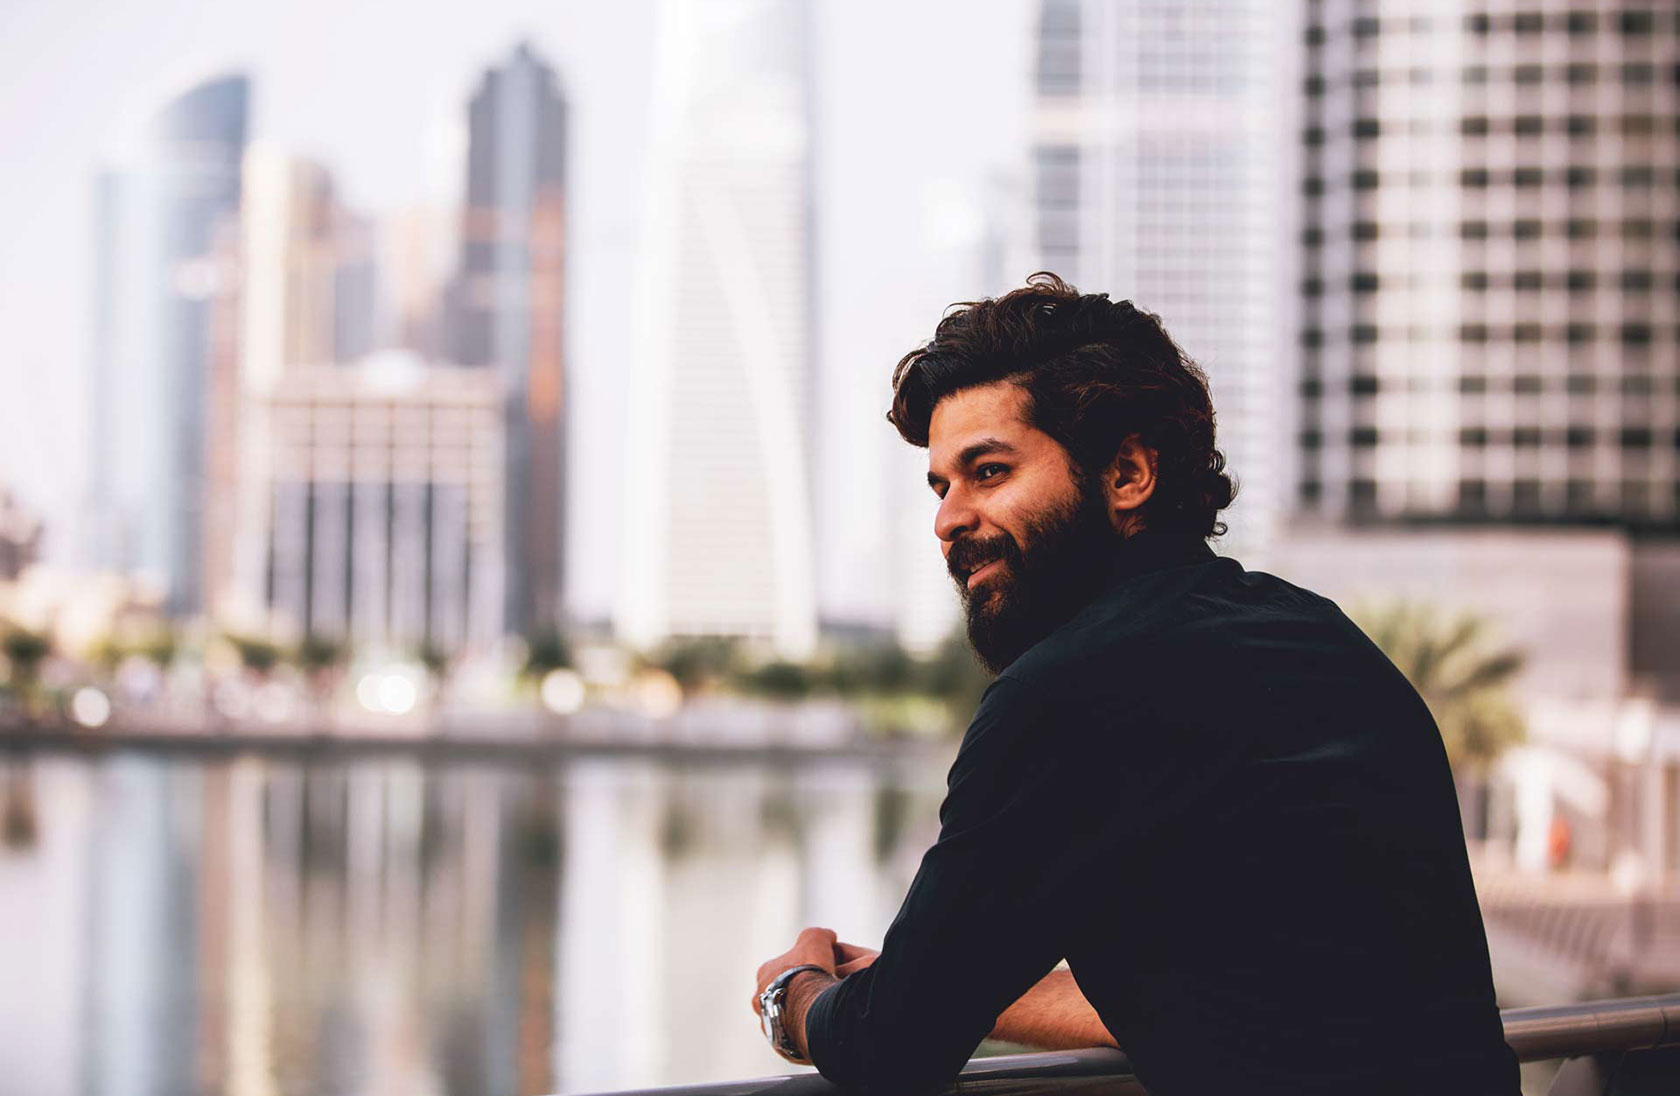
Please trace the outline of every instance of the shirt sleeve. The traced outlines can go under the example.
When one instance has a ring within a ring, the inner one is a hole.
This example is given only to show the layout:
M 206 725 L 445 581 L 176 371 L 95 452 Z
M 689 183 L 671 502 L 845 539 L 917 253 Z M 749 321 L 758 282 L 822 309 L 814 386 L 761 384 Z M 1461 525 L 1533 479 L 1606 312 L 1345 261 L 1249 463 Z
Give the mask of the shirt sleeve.
M 1000 677 L 987 689 L 949 772 L 939 837 L 927 853 L 873 964 L 825 990 L 807 1011 L 806 1033 L 811 1059 L 823 1076 L 852 1092 L 908 1094 L 936 1091 L 954 1078 L 1003 1011 L 1063 959 L 1082 842 L 1069 839 L 1072 770 L 1079 764 L 1069 747 L 1072 737 L 1030 683 Z

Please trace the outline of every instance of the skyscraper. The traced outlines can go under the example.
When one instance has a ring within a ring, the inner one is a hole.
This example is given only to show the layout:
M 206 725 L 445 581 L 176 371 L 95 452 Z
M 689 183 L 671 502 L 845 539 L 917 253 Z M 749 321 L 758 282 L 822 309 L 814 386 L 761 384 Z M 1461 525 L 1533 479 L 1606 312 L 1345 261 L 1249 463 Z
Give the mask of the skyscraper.
M 634 294 L 624 553 L 615 612 L 616 630 L 628 642 L 645 647 L 672 636 L 725 635 L 765 642 L 786 655 L 801 655 L 814 645 L 816 626 L 809 481 L 811 362 L 809 274 L 810 210 L 808 99 L 809 12 L 805 3 L 670 0 L 661 7 L 655 122 Z
M 1680 368 L 1676 278 L 1680 265 L 1680 82 L 1680 36 L 1673 12 L 1549 0 L 1508 11 L 1481 4 L 1397 3 L 1375 10 L 1350 0 L 1317 0 L 1307 9 L 1304 142 L 1305 157 L 1298 499 L 1303 510 L 1335 521 L 1587 524 L 1680 528 Z
M 502 67 L 488 70 L 470 103 L 468 161 L 459 268 L 453 302 L 453 356 L 460 364 L 496 368 L 503 376 L 505 393 L 506 479 L 505 527 L 507 576 L 503 627 L 517 635 L 557 627 L 562 613 L 567 402 L 564 351 L 566 168 L 567 112 L 552 70 L 523 43 Z
M 1291 246 L 1286 216 L 1293 164 L 1277 136 L 1280 108 L 1288 105 L 1289 23 L 1269 0 L 1040 0 L 1037 41 L 1032 186 L 1034 213 L 1031 269 L 1050 269 L 1086 292 L 1105 292 L 1159 315 L 1175 339 L 1208 373 L 1218 418 L 1218 440 L 1242 486 L 1231 523 L 1232 541 L 1246 550 L 1267 543 L 1281 499 L 1285 471 L 1276 458 L 1284 435 L 1277 430 L 1276 404 L 1293 289 L 1279 269 Z
M 217 249 L 239 207 L 249 94 L 247 78 L 231 75 L 203 83 L 166 105 L 130 162 L 100 175 L 97 194 L 95 344 L 90 373 L 90 563 L 99 567 L 143 574 L 163 586 L 171 613 L 188 615 L 202 608 L 209 363 L 214 305 L 227 268 Z

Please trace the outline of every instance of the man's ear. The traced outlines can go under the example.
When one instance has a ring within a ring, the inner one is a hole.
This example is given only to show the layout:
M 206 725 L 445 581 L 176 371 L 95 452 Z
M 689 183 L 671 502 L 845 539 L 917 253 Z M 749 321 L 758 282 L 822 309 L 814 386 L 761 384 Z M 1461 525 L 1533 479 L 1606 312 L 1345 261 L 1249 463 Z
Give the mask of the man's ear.
M 1113 459 L 1103 473 L 1103 486 L 1111 520 L 1122 534 L 1129 536 L 1142 528 L 1141 509 L 1153 495 L 1157 482 L 1158 451 L 1144 445 L 1137 434 L 1128 436 L 1119 446 Z

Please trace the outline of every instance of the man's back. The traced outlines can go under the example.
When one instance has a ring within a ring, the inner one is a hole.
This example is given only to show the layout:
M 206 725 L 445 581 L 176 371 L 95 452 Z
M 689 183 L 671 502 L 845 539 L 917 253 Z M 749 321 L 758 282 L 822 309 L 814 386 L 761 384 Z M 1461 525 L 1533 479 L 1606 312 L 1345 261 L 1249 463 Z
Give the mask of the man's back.
M 1179 1092 L 1517 1091 L 1516 1061 L 1503 1041 L 1452 781 L 1438 732 L 1422 700 L 1386 658 L 1327 600 L 1193 545 L 1155 544 L 1078 616 L 1018 659 L 993 688 L 1020 689 L 1056 733 L 1058 784 L 1068 803 L 1065 954 L 1079 985 L 1145 1081 L 1163 1096 Z

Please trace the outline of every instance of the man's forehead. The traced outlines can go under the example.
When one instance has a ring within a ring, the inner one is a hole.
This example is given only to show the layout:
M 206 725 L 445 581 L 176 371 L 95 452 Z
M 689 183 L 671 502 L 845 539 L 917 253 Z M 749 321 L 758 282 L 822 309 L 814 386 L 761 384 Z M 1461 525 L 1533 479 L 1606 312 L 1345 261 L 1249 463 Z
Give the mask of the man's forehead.
M 963 389 L 941 399 L 934 409 L 929 422 L 929 450 L 930 462 L 957 452 L 978 438 L 988 436 L 1013 440 L 1031 429 L 1025 417 L 1027 395 L 1021 387 L 1011 382 L 1002 381 L 991 384 Z

